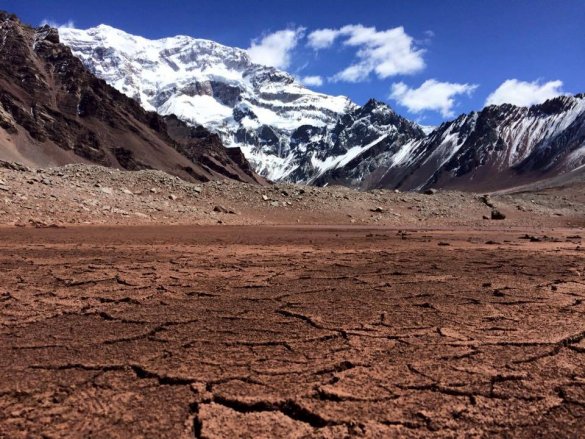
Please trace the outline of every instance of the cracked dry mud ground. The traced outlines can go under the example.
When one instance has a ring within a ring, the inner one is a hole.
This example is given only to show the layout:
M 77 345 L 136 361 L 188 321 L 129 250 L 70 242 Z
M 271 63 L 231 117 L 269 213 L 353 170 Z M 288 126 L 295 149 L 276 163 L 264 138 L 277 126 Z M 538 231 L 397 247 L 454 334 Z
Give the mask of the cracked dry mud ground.
M 85 227 L 61 229 L 0 229 L 0 437 L 212 437 L 458 437 L 463 436 L 582 437 L 585 427 L 585 259 L 574 230 L 548 230 L 549 239 L 538 243 L 520 238 L 526 231 L 412 231 L 404 234 L 391 229 L 260 227 Z

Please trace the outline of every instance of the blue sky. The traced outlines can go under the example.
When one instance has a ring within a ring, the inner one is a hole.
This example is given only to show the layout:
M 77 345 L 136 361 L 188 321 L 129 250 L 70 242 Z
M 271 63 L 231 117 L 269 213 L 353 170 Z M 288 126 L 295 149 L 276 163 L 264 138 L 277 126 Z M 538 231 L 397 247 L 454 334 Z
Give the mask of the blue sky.
M 17 14 L 25 22 L 36 25 L 46 20 L 61 24 L 71 21 L 77 28 L 86 28 L 105 23 L 134 34 L 155 38 L 181 34 L 210 39 L 227 45 L 253 49 L 255 58 L 282 68 L 312 84 L 311 88 L 330 94 L 344 94 L 360 104 L 372 97 L 387 102 L 401 114 L 425 124 L 436 124 L 464 112 L 480 109 L 487 103 L 511 102 L 521 105 L 528 105 L 558 94 L 585 92 L 585 0 L 492 0 L 488 1 L 422 0 L 384 1 L 354 0 L 213 0 L 198 1 L 114 0 L 87 1 L 73 0 L 0 0 L 0 8 Z

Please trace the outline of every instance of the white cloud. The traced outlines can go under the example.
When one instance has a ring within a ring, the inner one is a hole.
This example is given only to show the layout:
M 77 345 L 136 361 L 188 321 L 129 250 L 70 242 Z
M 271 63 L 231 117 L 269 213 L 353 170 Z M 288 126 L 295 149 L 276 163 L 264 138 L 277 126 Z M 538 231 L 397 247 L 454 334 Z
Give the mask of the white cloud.
M 455 103 L 454 97 L 463 94 L 470 96 L 478 86 L 473 84 L 463 84 L 444 82 L 439 82 L 433 79 L 425 81 L 418 89 L 411 88 L 402 82 L 393 84 L 391 90 L 390 98 L 395 100 L 400 104 L 404 106 L 412 113 L 419 113 L 426 110 L 439 111 L 443 117 L 452 117 Z
M 340 34 L 339 30 L 324 28 L 326 29 L 321 29 L 311 32 L 308 36 L 308 46 L 316 50 L 328 48 L 333 44 L 335 40 Z
M 366 80 L 372 73 L 383 79 L 400 74 L 412 74 L 422 70 L 426 67 L 423 58 L 424 50 L 417 48 L 412 37 L 405 32 L 403 27 L 400 27 L 379 31 L 374 27 L 366 27 L 362 25 L 348 25 L 338 29 L 320 29 L 309 34 L 308 45 L 315 49 L 329 48 L 337 38 L 345 38 L 343 45 L 357 48 L 355 62 L 332 77 L 334 81 L 358 82 Z
M 559 80 L 546 82 L 541 84 L 539 80 L 531 82 L 520 81 L 516 79 L 509 79 L 504 82 L 492 93 L 487 98 L 485 105 L 498 105 L 506 103 L 512 104 L 518 106 L 523 106 L 527 107 L 533 105 L 541 103 L 547 100 L 566 93 L 562 91 L 563 82 Z
M 66 23 L 60 24 L 53 20 L 47 19 L 43 19 L 40 25 L 42 26 L 47 25 L 51 26 L 50 27 L 59 29 L 60 28 L 75 28 L 75 24 L 72 20 L 68 20 Z
M 259 39 L 256 39 L 251 42 L 251 47 L 247 50 L 250 57 L 254 63 L 285 69 L 290 65 L 291 59 L 291 52 L 297 46 L 298 42 L 304 34 L 305 29 L 301 27 L 298 28 L 282 30 L 266 35 Z
M 319 87 L 323 85 L 323 78 L 320 76 L 306 76 L 299 78 L 300 82 L 305 85 Z

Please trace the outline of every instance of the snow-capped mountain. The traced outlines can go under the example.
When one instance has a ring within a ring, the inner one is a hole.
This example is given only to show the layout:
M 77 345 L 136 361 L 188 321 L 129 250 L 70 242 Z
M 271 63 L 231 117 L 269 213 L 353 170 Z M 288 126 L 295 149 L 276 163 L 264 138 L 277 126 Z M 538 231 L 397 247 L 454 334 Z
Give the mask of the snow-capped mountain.
M 290 75 L 277 69 L 252 63 L 245 50 L 224 46 L 215 42 L 183 36 L 153 40 L 131 35 L 104 24 L 88 30 L 60 29 L 61 38 L 93 73 L 123 93 L 135 99 L 146 109 L 165 115 L 172 114 L 189 123 L 202 125 L 220 135 L 226 146 L 239 146 L 260 173 L 274 180 L 284 179 L 297 169 L 296 148 L 304 148 L 298 141 L 308 131 L 322 132 L 324 128 L 335 126 L 339 117 L 359 108 L 344 96 L 334 97 L 314 92 L 304 87 Z M 312 135 L 307 140 L 316 140 Z
M 361 107 L 342 96 L 334 97 L 309 90 L 284 71 L 252 63 L 246 51 L 221 45 L 211 41 L 182 36 L 152 41 L 103 25 L 88 30 L 60 29 L 61 38 L 92 72 L 137 101 L 145 108 L 164 115 L 173 114 L 190 124 L 201 124 L 220 135 L 225 146 L 239 146 L 257 171 L 270 179 L 320 185 L 336 183 L 367 189 L 379 187 L 420 189 L 432 186 L 479 190 L 503 188 L 573 170 L 585 164 L 585 95 L 559 97 L 527 109 L 509 105 L 493 106 L 461 116 L 436 128 L 422 127 L 399 116 L 384 103 L 372 100 Z
M 462 115 L 453 121 L 444 123 L 424 137 L 410 136 L 410 140 L 401 143 L 381 141 L 343 166 L 328 170 L 316 180 L 316 184 L 336 183 L 357 186 L 363 189 L 382 187 L 414 190 L 435 187 L 455 188 L 466 190 L 487 190 L 507 188 L 570 172 L 585 166 L 585 94 L 573 96 L 561 96 L 528 108 L 510 105 L 490 106 L 480 111 Z

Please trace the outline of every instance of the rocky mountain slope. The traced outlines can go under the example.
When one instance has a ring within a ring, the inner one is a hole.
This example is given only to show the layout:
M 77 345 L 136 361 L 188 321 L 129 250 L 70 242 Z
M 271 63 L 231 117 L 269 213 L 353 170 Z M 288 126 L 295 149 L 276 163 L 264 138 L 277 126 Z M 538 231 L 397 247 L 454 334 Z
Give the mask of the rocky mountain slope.
M 510 105 L 494 106 L 462 116 L 425 134 L 420 126 L 401 117 L 385 104 L 372 100 L 361 107 L 342 97 L 334 97 L 316 93 L 302 86 L 285 72 L 252 63 L 244 50 L 223 46 L 211 41 L 182 36 L 154 41 L 131 35 L 108 26 L 102 25 L 89 30 L 60 29 L 63 39 L 90 70 L 147 108 L 163 114 L 172 114 L 191 124 L 200 123 L 219 134 L 227 146 L 240 146 L 257 172 L 273 180 L 320 185 L 340 184 L 367 189 L 380 187 L 410 189 L 423 189 L 433 186 L 477 190 L 487 190 L 511 187 L 574 170 L 585 163 L 585 99 L 583 95 L 560 97 L 530 108 L 521 108 Z
M 225 150 L 218 136 L 202 128 L 193 128 L 175 118 L 164 118 L 155 113 L 145 111 L 140 105 L 89 72 L 67 46 L 60 44 L 58 32 L 47 26 L 33 28 L 23 24 L 13 15 L 0 12 L 0 159 L 15 161 L 34 166 L 45 166 L 79 162 L 92 163 L 131 170 L 158 169 L 190 180 L 205 181 L 226 177 L 249 182 L 264 182 L 252 170 L 238 149 Z
M 444 123 L 425 138 L 406 145 L 399 157 L 390 157 L 379 170 L 375 184 L 379 186 L 412 189 L 431 187 L 463 188 L 467 190 L 489 190 L 517 186 L 577 170 L 585 164 L 585 94 L 573 96 L 561 96 L 529 108 L 524 108 L 508 105 L 486 107 L 481 111 L 463 115 L 451 122 Z
M 367 151 L 354 157 L 351 161 L 320 176 L 316 183 L 320 184 L 335 183 L 356 186 L 366 189 L 380 187 L 418 190 L 433 187 L 453 188 L 472 191 L 487 191 L 513 187 L 577 171 L 585 164 L 585 94 L 573 96 L 562 96 L 529 108 L 524 108 L 508 105 L 486 107 L 481 111 L 462 115 L 453 121 L 445 123 L 424 137 L 407 136 L 410 140 L 400 143 L 383 140 Z

